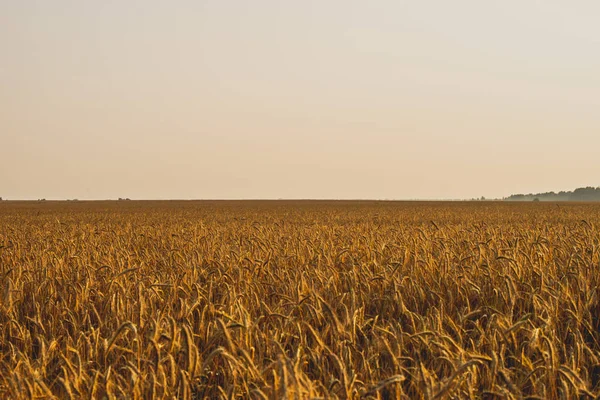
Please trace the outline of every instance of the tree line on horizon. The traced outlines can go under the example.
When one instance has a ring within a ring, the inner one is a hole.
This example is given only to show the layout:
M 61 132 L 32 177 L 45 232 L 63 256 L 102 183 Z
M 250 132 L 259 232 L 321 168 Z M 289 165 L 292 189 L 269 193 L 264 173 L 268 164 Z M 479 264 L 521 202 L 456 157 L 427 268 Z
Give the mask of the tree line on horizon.
M 548 192 L 535 194 L 531 193 L 527 194 L 514 194 L 504 199 L 507 201 L 600 201 L 600 187 L 593 187 L 589 186 L 582 188 L 578 188 L 573 191 Z

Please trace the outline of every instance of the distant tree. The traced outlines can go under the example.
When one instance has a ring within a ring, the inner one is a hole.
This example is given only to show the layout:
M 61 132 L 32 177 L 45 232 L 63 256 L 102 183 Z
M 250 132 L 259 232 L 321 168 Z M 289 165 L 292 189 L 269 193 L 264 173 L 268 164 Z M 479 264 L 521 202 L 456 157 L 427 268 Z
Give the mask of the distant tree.
M 589 187 L 578 188 L 573 191 L 569 191 L 549 192 L 533 194 L 531 193 L 523 195 L 524 194 L 517 194 L 509 196 L 506 200 L 513 201 L 533 201 L 536 197 L 540 201 L 600 201 L 600 187 Z
M 3 200 L 1 196 L 0 199 L 1 202 Z
M 533 202 L 538 202 L 541 200 L 537 197 L 533 199 Z
M 579 201 L 591 201 L 600 200 L 600 189 L 587 186 L 589 187 L 575 189 L 570 196 L 570 200 Z

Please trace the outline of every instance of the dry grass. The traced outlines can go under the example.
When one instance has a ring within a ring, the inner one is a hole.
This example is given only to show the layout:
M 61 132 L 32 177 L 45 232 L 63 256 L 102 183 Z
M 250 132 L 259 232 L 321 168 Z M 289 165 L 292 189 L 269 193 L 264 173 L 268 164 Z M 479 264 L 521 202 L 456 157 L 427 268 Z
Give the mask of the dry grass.
M 598 288 L 600 276 L 600 204 L 567 204 L 311 202 L 119 202 L 24 203 L 1 202 L 0 211 L 0 397 L 19 398 L 286 398 L 592 398 L 600 394 L 600 308 Z

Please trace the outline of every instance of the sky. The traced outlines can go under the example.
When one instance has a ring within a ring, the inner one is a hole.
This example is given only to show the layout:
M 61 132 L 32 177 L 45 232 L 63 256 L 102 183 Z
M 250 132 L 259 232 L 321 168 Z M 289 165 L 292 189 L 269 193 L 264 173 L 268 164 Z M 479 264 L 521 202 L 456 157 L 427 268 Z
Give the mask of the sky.
M 293 198 L 364 199 L 465 199 L 475 197 L 500 198 L 515 193 L 567 190 L 582 186 L 600 186 L 600 1 L 527 0 L 379 1 L 184 0 L 178 1 L 0 0 L 0 197 L 12 199 L 101 199 L 123 197 L 139 199 L 218 199 Z

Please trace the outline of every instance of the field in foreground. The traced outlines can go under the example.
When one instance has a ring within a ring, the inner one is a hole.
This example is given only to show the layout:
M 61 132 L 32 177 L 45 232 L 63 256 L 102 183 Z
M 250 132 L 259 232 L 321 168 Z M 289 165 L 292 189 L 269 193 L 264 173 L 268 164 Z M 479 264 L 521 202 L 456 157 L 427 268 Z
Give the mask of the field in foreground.
M 0 202 L 0 398 L 52 397 L 63 398 L 377 398 L 592 398 L 600 394 L 600 205 L 529 203 L 293 202 Z

